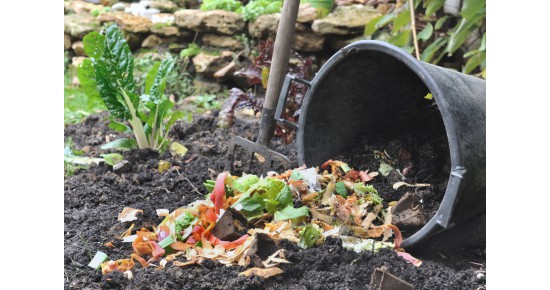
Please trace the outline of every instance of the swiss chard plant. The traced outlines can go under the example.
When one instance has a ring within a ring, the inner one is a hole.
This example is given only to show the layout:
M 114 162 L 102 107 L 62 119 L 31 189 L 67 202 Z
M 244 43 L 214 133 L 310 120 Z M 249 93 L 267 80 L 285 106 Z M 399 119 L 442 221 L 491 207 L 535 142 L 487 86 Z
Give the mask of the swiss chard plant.
M 156 150 L 164 150 L 168 144 L 168 131 L 177 120 L 185 117 L 190 121 L 191 115 L 180 111 L 171 111 L 174 105 L 164 93 L 167 77 L 174 66 L 174 61 L 170 54 L 166 55 L 162 62 L 156 62 L 145 77 L 145 93 L 140 96 L 136 93 L 136 85 L 133 78 L 134 58 L 119 28 L 114 24 L 98 32 L 92 32 L 83 38 L 84 49 L 89 58 L 86 58 L 78 69 L 78 76 L 82 88 L 88 96 L 100 96 L 111 115 L 111 122 L 108 126 L 117 131 L 126 133 L 133 132 L 135 139 L 119 139 L 105 145 L 101 148 L 118 148 L 127 149 L 138 148 L 142 149 L 149 148 Z M 122 122 L 128 121 L 129 127 Z

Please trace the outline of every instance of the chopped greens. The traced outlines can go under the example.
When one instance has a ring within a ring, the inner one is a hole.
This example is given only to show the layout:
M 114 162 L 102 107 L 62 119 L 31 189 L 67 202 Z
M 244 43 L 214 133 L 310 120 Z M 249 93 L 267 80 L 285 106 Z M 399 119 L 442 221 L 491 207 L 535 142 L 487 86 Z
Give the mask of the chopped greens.
M 186 238 L 188 237 L 191 232 L 187 233 L 186 229 L 190 228 L 199 220 L 194 216 L 186 211 L 180 218 L 176 220 L 175 225 L 175 231 L 176 239 L 180 241 L 182 241 Z

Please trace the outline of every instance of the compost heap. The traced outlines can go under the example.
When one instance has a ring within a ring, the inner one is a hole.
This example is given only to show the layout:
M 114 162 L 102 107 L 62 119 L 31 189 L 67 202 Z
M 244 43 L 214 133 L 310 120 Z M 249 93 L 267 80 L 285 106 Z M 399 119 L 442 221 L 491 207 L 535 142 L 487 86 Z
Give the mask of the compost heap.
M 321 166 L 321 171 L 317 168 L 299 168 L 281 173 L 269 172 L 265 178 L 254 175 L 232 176 L 227 171 L 219 174 L 216 181 L 208 180 L 204 185 L 210 192 L 206 199 L 193 202 L 170 213 L 166 210 L 159 209 L 156 213 L 166 218 L 154 229 L 141 228 L 132 235 L 133 224 L 123 235 L 124 241 L 131 242 L 134 252 L 129 259 L 107 261 L 107 256 L 99 251 L 89 265 L 95 269 L 101 267 L 103 275 L 115 270 L 128 273 L 138 263 L 145 267 L 165 268 L 170 261 L 175 266 L 185 266 L 199 263 L 206 258 L 228 265 L 255 265 L 245 275 L 264 273 L 264 277 L 282 272 L 276 266 L 280 263 L 287 263 L 283 249 L 276 251 L 263 261 L 257 259 L 258 238 L 265 236 L 274 241 L 286 239 L 296 243 L 303 249 L 321 244 L 327 236 L 340 237 L 344 248 L 358 252 L 365 251 L 377 251 L 382 248 L 396 249 L 397 254 L 418 267 L 422 263 L 399 248 L 402 238 L 399 229 L 392 224 L 392 207 L 396 203 L 391 201 L 385 209 L 383 201 L 373 186 L 368 184 L 378 173 L 352 170 L 345 162 L 329 160 Z M 125 208 L 119 215 L 119 221 L 135 220 L 139 209 Z

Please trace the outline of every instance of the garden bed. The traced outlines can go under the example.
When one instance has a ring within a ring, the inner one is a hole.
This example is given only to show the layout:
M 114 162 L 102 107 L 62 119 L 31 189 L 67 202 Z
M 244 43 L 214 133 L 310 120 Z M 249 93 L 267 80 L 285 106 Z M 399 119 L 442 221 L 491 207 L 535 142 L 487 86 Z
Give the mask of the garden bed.
M 418 268 L 397 256 L 394 251 L 383 250 L 375 254 L 368 252 L 359 254 L 343 249 L 338 240 L 329 239 L 321 246 L 304 250 L 291 243 L 283 243 L 286 259 L 293 263 L 279 265 L 284 274 L 266 279 L 253 276 L 248 278 L 237 275 L 246 268 L 237 266 L 229 267 L 210 261 L 182 268 L 169 265 L 163 270 L 136 266 L 133 271 L 134 277 L 131 281 L 116 271 L 103 276 L 99 270 L 93 270 L 87 266 L 96 251 L 103 251 L 113 260 L 127 258 L 132 252 L 132 246 L 117 239 L 129 226 L 131 222 L 119 223 L 116 216 L 126 206 L 144 210 L 135 222 L 135 228 L 157 226 L 163 219 L 157 216 L 156 209 L 166 208 L 171 211 L 199 199 L 207 192 L 202 183 L 207 179 L 213 179 L 223 170 L 227 145 L 231 136 L 236 135 L 252 139 L 258 130 L 257 123 L 238 120 L 231 129 L 216 128 L 216 117 L 211 115 L 197 116 L 191 124 L 181 122 L 174 126 L 171 137 L 188 148 L 188 152 L 182 159 L 175 159 L 169 154 L 159 156 L 156 152 L 145 150 L 135 150 L 124 153 L 124 159 L 130 162 L 123 173 L 113 173 L 111 166 L 101 165 L 85 170 L 79 170 L 65 178 L 64 232 L 65 240 L 65 289 L 260 289 L 367 289 L 375 267 L 386 266 L 389 272 L 422 289 L 474 289 L 485 286 L 485 280 L 478 274 L 485 269 L 485 216 L 480 217 L 463 226 L 457 227 L 452 233 L 436 237 L 432 242 L 410 252 L 424 262 Z M 91 115 L 81 124 L 69 125 L 65 128 L 65 138 L 72 138 L 75 148 L 80 149 L 89 146 L 86 150 L 89 156 L 99 157 L 98 147 L 104 143 L 107 133 L 111 141 L 119 135 L 107 127 L 109 120 L 107 114 Z M 275 149 L 295 160 L 296 156 L 294 144 L 283 145 L 280 139 L 274 138 Z M 169 161 L 172 167 L 161 175 L 157 169 L 159 159 Z M 113 242 L 114 248 L 103 246 L 108 242 Z M 357 165 L 358 159 L 354 159 L 350 165 Z

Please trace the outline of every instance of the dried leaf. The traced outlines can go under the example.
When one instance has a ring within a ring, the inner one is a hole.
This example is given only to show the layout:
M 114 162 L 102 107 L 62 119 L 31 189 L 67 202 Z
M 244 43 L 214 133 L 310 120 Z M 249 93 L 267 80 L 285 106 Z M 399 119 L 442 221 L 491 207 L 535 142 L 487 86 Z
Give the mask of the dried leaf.
M 137 214 L 139 213 L 143 213 L 143 210 L 133 208 L 129 207 L 125 207 L 122 211 L 122 212 L 118 214 L 118 219 L 120 222 L 124 222 L 136 220 L 137 218 Z
M 109 248 L 113 248 L 115 247 L 113 243 L 110 241 L 105 243 L 104 242 L 104 246 Z
M 170 151 L 173 157 L 182 157 L 188 152 L 188 148 L 184 146 L 177 142 L 173 142 L 170 147 Z
M 261 276 L 259 277 L 268 278 L 277 275 L 282 274 L 283 272 L 280 268 L 276 267 L 267 268 L 265 269 L 254 267 L 240 273 L 237 275 L 248 277 L 252 275 Z
M 254 155 L 258 161 L 258 162 L 263 164 L 266 160 L 265 157 L 264 157 L 261 155 L 255 152 Z
M 135 225 L 135 224 L 132 223 L 132 224 L 126 231 L 121 234 L 118 238 L 121 239 L 128 237 L 131 235 L 131 232 Z
M 170 162 L 162 160 L 158 162 L 158 172 L 161 173 L 161 174 L 169 169 L 171 165 Z

